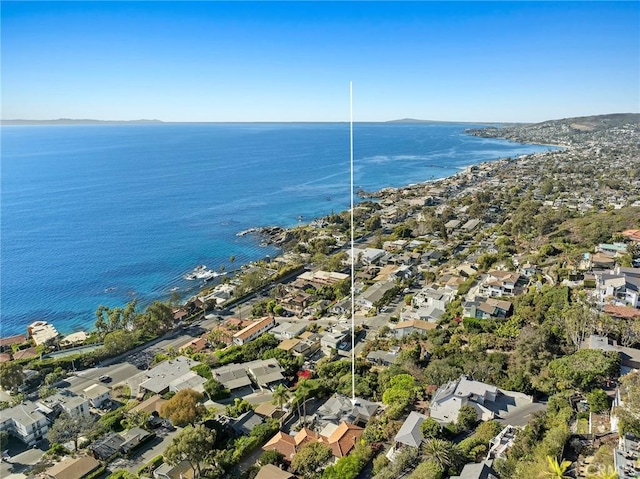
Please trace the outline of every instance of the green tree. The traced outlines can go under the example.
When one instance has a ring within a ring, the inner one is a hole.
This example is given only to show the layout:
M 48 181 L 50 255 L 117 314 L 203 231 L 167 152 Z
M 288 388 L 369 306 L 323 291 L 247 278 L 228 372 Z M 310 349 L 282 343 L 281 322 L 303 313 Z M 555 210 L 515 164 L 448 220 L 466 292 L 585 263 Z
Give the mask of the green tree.
M 595 413 L 601 413 L 609 411 L 610 407 L 610 402 L 609 398 L 607 394 L 604 390 L 600 389 L 595 389 L 587 394 L 587 400 L 590 410 Z
M 74 450 L 78 450 L 78 441 L 81 436 L 90 433 L 96 425 L 93 417 L 89 416 L 80 415 L 76 417 L 72 417 L 65 413 L 63 413 L 55 420 L 47 433 L 47 438 L 50 443 L 56 443 L 63 444 L 73 440 L 74 446 Z
M 234 398 L 234 405 L 227 405 L 225 408 L 225 414 L 230 417 L 234 418 L 238 417 L 246 412 L 253 410 L 253 406 L 249 402 L 244 399 Z
M 572 463 L 569 461 L 564 460 L 559 462 L 557 458 L 550 456 L 546 456 L 547 466 L 546 477 L 553 479 L 570 479 L 572 476 L 565 474 L 568 469 Z
M 474 427 L 478 420 L 477 413 L 473 406 L 465 405 L 460 408 L 457 420 L 457 425 L 461 431 L 466 431 L 470 430 Z
M 428 417 L 421 423 L 420 428 L 424 438 L 427 439 L 431 439 L 438 438 L 441 433 L 441 428 L 440 424 L 436 420 L 431 417 Z
M 108 333 L 118 330 L 125 329 L 130 329 L 133 325 L 138 314 L 136 309 L 137 307 L 137 300 L 133 300 L 123 308 L 119 307 L 115 308 L 109 308 L 101 304 L 96 311 L 96 321 L 94 324 L 97 331 L 100 337 L 104 337 Z
M 128 430 L 135 427 L 142 427 L 146 426 L 150 417 L 151 416 L 149 412 L 142 410 L 136 411 L 130 411 L 126 412 L 124 422 Z
M 216 432 L 207 428 L 203 424 L 195 427 L 189 426 L 184 429 L 174 437 L 171 443 L 165 451 L 164 455 L 167 463 L 172 465 L 176 465 L 183 461 L 188 461 L 194 473 L 194 477 L 200 477 L 201 473 L 201 464 L 209 459 L 215 445 L 216 437 Z
M 170 399 L 161 405 L 160 411 L 160 415 L 165 418 L 169 418 L 174 425 L 179 426 L 184 426 L 188 424 L 192 424 L 206 413 L 206 409 L 200 401 L 204 398 L 202 394 L 192 389 L 184 389 L 179 391 Z
M 269 464 L 278 465 L 283 465 L 285 462 L 283 454 L 278 451 L 274 450 L 270 450 L 263 452 L 258 461 L 258 463 L 262 466 Z
M 618 374 L 619 366 L 619 358 L 617 353 L 607 352 L 597 350 L 583 349 L 571 355 L 558 358 L 551 361 L 548 366 L 551 377 L 560 390 L 565 390 L 575 388 L 585 391 L 589 390 L 600 383 L 607 377 L 613 377 Z
M 3 389 L 11 391 L 17 391 L 19 387 L 24 383 L 25 375 L 20 364 L 16 362 L 10 361 L 8 362 L 0 363 L 0 385 Z
M 118 329 L 108 333 L 104 337 L 103 346 L 108 355 L 113 356 L 123 353 L 132 349 L 136 343 L 136 336 L 134 332 L 122 329 Z
M 155 301 L 148 306 L 143 314 L 136 316 L 135 321 L 135 326 L 144 334 L 151 337 L 155 337 L 163 333 L 172 329 L 174 325 L 173 312 L 171 308 L 168 304 L 159 301 Z
M 408 479 L 441 479 L 444 475 L 444 471 L 437 462 L 432 460 L 423 462 L 417 466 L 415 470 L 409 475 Z
M 422 446 L 422 451 L 424 456 L 427 461 L 432 461 L 436 464 L 443 470 L 453 468 L 459 464 L 461 460 L 461 453 L 452 442 L 440 439 L 429 439 Z
M 219 381 L 212 377 L 205 383 L 203 387 L 205 392 L 208 396 L 210 400 L 214 400 L 229 397 L 231 392 L 223 386 Z
M 283 384 L 279 384 L 277 388 L 273 391 L 272 398 L 272 403 L 277 406 L 280 410 L 281 414 L 280 425 L 282 425 L 282 421 L 284 417 L 284 412 L 283 407 L 288 401 L 291 395 L 287 388 Z
M 304 479 L 313 479 L 321 476 L 318 470 L 326 464 L 332 458 L 332 452 L 330 448 L 323 443 L 317 442 L 313 442 L 304 446 L 296 453 L 291 462 L 291 468 L 294 473 L 302 475 Z

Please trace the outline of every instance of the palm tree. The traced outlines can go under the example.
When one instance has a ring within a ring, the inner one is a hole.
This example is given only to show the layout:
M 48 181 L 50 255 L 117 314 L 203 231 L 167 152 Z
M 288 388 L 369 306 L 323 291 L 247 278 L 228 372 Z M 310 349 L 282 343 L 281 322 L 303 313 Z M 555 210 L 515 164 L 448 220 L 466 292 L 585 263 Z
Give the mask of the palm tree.
M 311 388 L 309 384 L 307 384 L 307 380 L 303 380 L 298 383 L 298 386 L 296 392 L 297 399 L 298 405 L 298 416 L 300 416 L 299 410 L 300 406 L 300 400 L 302 400 L 303 412 L 303 420 L 302 422 L 303 426 L 306 426 L 306 400 Z
M 618 479 L 619 476 L 617 472 L 613 467 L 609 466 L 604 469 L 599 471 L 597 475 L 592 476 L 588 476 L 589 478 L 594 479 Z
M 289 391 L 283 384 L 279 384 L 277 388 L 274 390 L 272 395 L 273 399 L 272 403 L 277 406 L 281 412 L 280 425 L 282 428 L 282 423 L 284 416 L 283 405 L 287 403 L 289 399 L 290 395 Z
M 565 474 L 565 473 L 572 463 L 571 461 L 562 460 L 560 463 L 557 458 L 550 456 L 546 456 L 548 470 L 546 473 L 546 477 L 553 479 L 567 479 L 571 477 Z
M 455 465 L 458 461 L 459 455 L 455 445 L 452 442 L 440 439 L 430 439 L 425 442 L 422 448 L 422 450 L 426 460 L 431 460 L 438 464 L 445 471 L 449 468 Z

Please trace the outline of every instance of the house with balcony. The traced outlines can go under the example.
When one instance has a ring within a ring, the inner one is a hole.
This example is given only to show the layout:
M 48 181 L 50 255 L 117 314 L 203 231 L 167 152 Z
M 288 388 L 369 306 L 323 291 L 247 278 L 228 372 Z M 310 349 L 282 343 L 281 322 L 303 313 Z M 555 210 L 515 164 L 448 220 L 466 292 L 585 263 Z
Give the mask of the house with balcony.
M 49 428 L 50 420 L 35 402 L 25 401 L 17 405 L 3 410 L 0 416 L 0 430 L 5 431 L 18 439 L 28 446 L 32 446 L 44 438 Z
M 520 293 L 524 290 L 523 286 L 529 281 L 526 278 L 515 272 L 497 270 L 493 270 L 488 272 L 480 286 L 480 292 L 483 296 L 494 297 L 512 296 Z
M 237 345 L 243 345 L 252 341 L 276 326 L 278 324 L 273 317 L 267 316 L 253 322 L 252 323 L 233 335 L 233 343 Z
M 101 384 L 94 384 L 83 390 L 83 396 L 88 400 L 90 405 L 96 408 L 100 408 L 104 405 L 110 401 L 110 389 L 105 386 Z

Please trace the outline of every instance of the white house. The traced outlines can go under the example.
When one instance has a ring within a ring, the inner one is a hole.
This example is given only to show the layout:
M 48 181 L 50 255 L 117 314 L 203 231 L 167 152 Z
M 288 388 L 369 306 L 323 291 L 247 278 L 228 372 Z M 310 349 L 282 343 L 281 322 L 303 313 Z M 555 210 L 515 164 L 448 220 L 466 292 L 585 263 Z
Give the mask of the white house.
M 30 401 L 26 401 L 15 406 L 4 410 L 0 416 L 0 430 L 5 431 L 17 438 L 30 447 L 45 437 L 49 427 L 49 420 L 36 404 Z
M 100 384 L 94 384 L 83 390 L 83 396 L 89 401 L 90 405 L 94 407 L 99 408 L 104 404 L 110 400 L 110 389 Z

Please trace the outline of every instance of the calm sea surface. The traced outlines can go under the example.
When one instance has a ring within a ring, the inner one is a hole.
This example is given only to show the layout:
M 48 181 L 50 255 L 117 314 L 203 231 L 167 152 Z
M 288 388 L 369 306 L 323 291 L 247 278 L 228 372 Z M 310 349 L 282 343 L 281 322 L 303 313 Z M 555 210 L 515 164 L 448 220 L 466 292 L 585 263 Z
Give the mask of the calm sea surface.
M 48 320 L 64 333 L 92 329 L 97 305 L 119 306 L 137 297 L 142 305 L 154 299 L 167 299 L 174 290 L 185 296 L 196 292 L 196 285 L 181 277 L 200 263 L 214 269 L 231 268 L 230 256 L 236 256 L 234 267 L 278 252 L 260 247 L 254 236 L 237 237 L 235 233 L 251 227 L 268 225 L 293 226 L 301 215 L 304 221 L 349 208 L 349 124 L 160 124 L 156 125 L 24 126 L 2 127 L 1 176 L 1 282 L 0 323 L 2 336 L 24 332 L 25 326 L 36 319 Z M 391 186 L 396 187 L 451 175 L 468 165 L 497 158 L 544 151 L 550 148 L 466 136 L 461 132 L 472 124 L 359 124 L 354 126 L 355 185 L 369 191 Z

